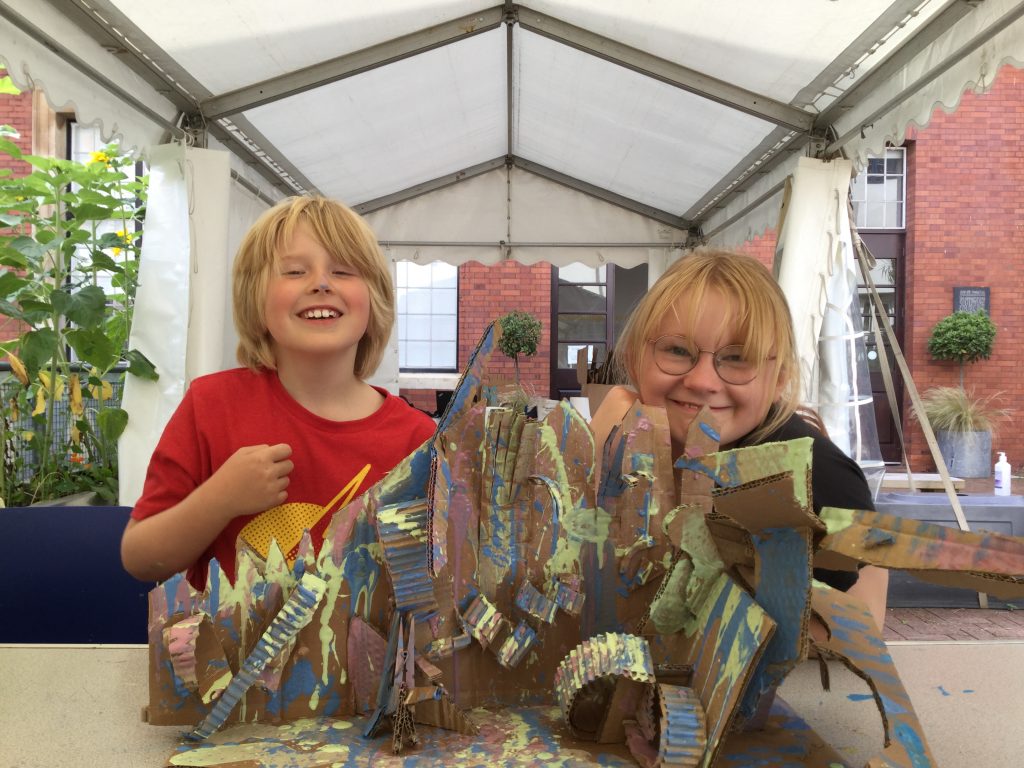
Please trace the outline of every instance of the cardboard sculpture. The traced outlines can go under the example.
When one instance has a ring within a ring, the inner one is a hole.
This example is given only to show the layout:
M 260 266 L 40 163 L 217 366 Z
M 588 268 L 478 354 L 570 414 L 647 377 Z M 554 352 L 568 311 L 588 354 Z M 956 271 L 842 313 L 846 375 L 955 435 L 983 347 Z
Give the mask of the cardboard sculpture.
M 811 579 L 812 561 L 853 569 L 860 562 L 905 569 L 1009 598 L 1024 595 L 1024 541 L 994 534 L 969 534 L 852 510 L 810 511 L 810 439 L 720 452 L 714 425 L 697 415 L 683 455 L 673 467 L 665 411 L 635 406 L 606 442 L 602 477 L 594 477 L 594 437 L 580 415 L 563 402 L 540 423 L 499 404 L 483 373 L 495 337 L 486 335 L 439 425 L 436 437 L 332 519 L 319 552 L 303 537 L 292 569 L 275 543 L 263 563 L 240 551 L 233 585 L 212 562 L 206 592 L 196 593 L 181 574 L 156 588 L 150 595 L 150 723 L 188 725 L 199 744 L 183 744 L 171 765 L 366 765 L 400 752 L 436 764 L 525 761 L 561 757 L 581 764 L 739 766 L 783 752 L 805 766 L 846 764 L 778 702 L 763 729 L 745 731 L 791 669 L 814 653 L 821 665 L 840 662 L 868 681 L 881 713 L 885 736 L 871 765 L 915 768 L 934 764 L 914 711 L 870 616 L 860 603 Z M 829 629 L 828 641 L 811 642 L 807 626 L 813 614 Z

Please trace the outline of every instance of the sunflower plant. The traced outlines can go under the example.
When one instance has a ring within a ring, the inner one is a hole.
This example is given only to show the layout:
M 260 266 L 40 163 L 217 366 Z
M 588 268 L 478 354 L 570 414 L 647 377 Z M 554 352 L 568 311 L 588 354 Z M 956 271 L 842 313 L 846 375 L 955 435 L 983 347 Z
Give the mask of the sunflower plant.
M 0 505 L 24 505 L 89 491 L 106 504 L 117 499 L 117 442 L 127 423 L 127 413 L 120 408 L 115 386 L 126 372 L 153 380 L 158 374 L 144 355 L 127 347 L 136 287 L 146 195 L 146 178 L 135 179 L 132 159 L 110 146 L 85 163 L 23 154 L 10 139 L 17 135 L 11 128 L 0 126 L 0 152 L 31 164 L 32 172 L 19 178 L 0 170 L 0 329 L 0 358 L 5 359 L 10 372 L 0 372 L 0 435 L 3 439 Z

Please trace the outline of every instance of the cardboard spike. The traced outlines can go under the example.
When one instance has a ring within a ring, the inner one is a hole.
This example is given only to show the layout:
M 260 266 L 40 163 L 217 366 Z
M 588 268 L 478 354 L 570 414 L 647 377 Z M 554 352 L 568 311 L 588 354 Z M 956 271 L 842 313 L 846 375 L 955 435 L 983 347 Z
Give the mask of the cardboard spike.
M 193 740 L 204 739 L 220 727 L 232 709 L 271 658 L 280 651 L 286 641 L 295 635 L 312 617 L 312 613 L 324 595 L 326 584 L 315 576 L 306 574 L 287 601 L 276 618 L 249 655 L 239 672 L 231 681 L 226 690 L 210 713 L 188 737 Z

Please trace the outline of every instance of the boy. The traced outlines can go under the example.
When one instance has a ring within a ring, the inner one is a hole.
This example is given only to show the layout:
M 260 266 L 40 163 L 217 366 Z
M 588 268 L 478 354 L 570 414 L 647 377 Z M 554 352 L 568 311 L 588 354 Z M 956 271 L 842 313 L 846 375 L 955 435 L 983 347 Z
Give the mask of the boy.
M 201 590 L 212 557 L 234 581 L 236 540 L 264 559 L 273 538 L 292 564 L 302 532 L 308 528 L 318 548 L 332 514 L 375 483 L 434 433 L 433 420 L 365 380 L 378 366 L 394 322 L 394 297 L 390 272 L 371 229 L 357 214 L 339 203 L 317 197 L 293 197 L 264 213 L 243 239 L 233 266 L 234 321 L 239 335 L 238 360 L 244 367 L 195 379 L 168 424 L 151 459 L 144 488 L 122 538 L 122 558 L 125 568 L 140 580 L 162 580 L 187 567 L 191 583 Z

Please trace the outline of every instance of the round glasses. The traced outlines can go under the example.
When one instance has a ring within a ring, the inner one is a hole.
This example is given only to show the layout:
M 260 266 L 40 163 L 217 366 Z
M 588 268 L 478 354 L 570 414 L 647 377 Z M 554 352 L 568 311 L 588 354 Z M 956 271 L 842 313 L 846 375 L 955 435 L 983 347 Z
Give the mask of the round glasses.
M 714 351 L 702 350 L 686 337 L 675 335 L 664 335 L 651 341 L 654 351 L 654 362 L 663 373 L 670 375 L 683 375 L 694 369 L 701 354 L 710 354 L 717 374 L 726 383 L 736 385 L 746 384 L 753 380 L 760 371 L 760 363 L 745 356 L 743 345 L 728 345 Z

